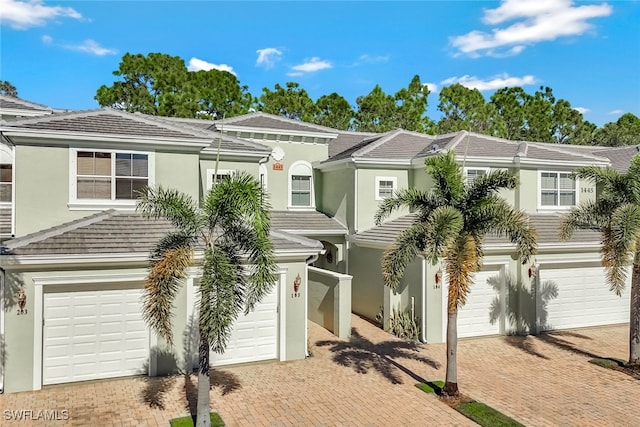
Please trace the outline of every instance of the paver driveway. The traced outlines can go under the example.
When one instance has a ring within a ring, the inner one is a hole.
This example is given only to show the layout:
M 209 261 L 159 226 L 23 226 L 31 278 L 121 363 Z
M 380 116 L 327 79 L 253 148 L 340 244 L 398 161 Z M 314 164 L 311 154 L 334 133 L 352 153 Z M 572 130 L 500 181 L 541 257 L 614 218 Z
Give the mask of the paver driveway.
M 378 426 L 401 425 L 475 425 L 430 395 L 426 395 L 413 386 L 423 378 L 431 380 L 444 378 L 444 345 L 425 345 L 416 350 L 402 341 L 396 340 L 358 317 L 353 316 L 354 338 L 349 342 L 340 341 L 314 323 L 309 326 L 313 357 L 300 361 L 246 365 L 216 370 L 213 374 L 212 407 L 219 412 L 228 425 L 365 425 Z M 465 393 L 495 407 L 529 426 L 639 425 L 640 382 L 624 374 L 600 368 L 586 362 L 591 354 L 626 357 L 627 326 L 616 326 L 562 332 L 536 337 L 496 337 L 459 341 L 459 366 L 460 386 Z M 0 425 L 8 424 L 3 410 L 68 410 L 71 420 L 57 424 L 91 426 L 132 425 L 168 425 L 168 419 L 189 413 L 189 400 L 184 395 L 195 396 L 195 379 L 179 376 L 167 378 L 134 378 L 49 387 L 41 391 L 0 395 Z

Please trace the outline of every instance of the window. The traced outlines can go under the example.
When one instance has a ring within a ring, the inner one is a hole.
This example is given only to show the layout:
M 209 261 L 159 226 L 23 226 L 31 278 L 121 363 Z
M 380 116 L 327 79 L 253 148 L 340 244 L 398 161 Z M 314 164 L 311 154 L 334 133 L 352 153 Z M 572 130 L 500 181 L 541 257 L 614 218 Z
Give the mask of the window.
M 472 184 L 477 178 L 484 176 L 488 174 L 488 169 L 484 168 L 465 168 L 465 177 L 468 184 Z
M 0 164 L 0 203 L 4 202 L 8 203 L 12 202 L 12 164 Z
M 572 178 L 570 173 L 554 172 L 541 172 L 540 177 L 540 203 L 541 207 L 568 207 L 577 205 L 577 188 L 576 181 Z
M 226 177 L 234 176 L 236 170 L 218 169 L 217 174 L 215 174 L 215 169 L 207 169 L 206 172 L 207 185 L 206 190 L 208 191 L 212 188 L 214 181 L 214 174 L 215 176 L 215 182 L 219 182 Z
M 376 177 L 375 184 L 375 200 L 383 200 L 387 198 L 391 197 L 397 188 L 397 177 Z
M 153 185 L 152 170 L 153 153 L 127 152 L 101 150 L 97 151 L 71 148 L 70 153 L 70 208 L 89 209 L 103 209 L 107 206 L 133 208 L 140 192 L 148 186 Z
M 295 209 L 298 208 L 313 208 L 315 207 L 313 178 L 311 164 L 305 161 L 298 161 L 293 163 L 289 169 L 289 194 L 288 198 L 289 202 L 289 208 Z

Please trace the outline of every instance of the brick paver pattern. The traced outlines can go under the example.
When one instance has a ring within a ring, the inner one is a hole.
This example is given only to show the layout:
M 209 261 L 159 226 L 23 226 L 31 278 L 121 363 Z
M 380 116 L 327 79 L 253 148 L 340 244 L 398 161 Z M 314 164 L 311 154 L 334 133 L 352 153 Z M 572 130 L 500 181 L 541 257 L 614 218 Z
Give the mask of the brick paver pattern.
M 317 325 L 309 323 L 309 340 L 312 357 L 300 361 L 259 363 L 213 370 L 212 377 L 211 407 L 219 413 L 228 426 L 407 426 L 418 425 L 471 426 L 476 425 L 440 401 L 436 396 L 423 393 L 414 386 L 418 381 L 444 379 L 445 344 L 411 345 L 396 339 L 357 316 L 353 316 L 354 335 L 351 341 L 341 341 Z M 528 426 L 640 426 L 640 381 L 622 373 L 601 368 L 588 363 L 589 357 L 598 356 L 626 358 L 628 346 L 628 325 L 561 331 L 534 337 L 495 337 L 460 340 L 458 350 L 459 386 L 464 393 L 497 409 Z M 165 378 L 134 377 L 46 387 L 40 391 L 0 395 L 0 425 L 150 426 L 167 426 L 170 419 L 189 414 L 190 407 L 195 411 L 196 376 L 179 375 Z M 18 422 L 6 419 L 5 410 L 67 410 L 70 417 L 67 421 Z

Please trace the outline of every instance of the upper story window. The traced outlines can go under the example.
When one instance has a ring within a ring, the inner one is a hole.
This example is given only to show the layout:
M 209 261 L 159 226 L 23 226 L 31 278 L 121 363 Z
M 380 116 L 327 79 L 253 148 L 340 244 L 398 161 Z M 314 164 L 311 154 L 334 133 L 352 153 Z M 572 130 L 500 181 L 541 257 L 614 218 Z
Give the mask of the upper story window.
M 152 167 L 153 155 L 148 153 L 101 150 L 70 149 L 70 207 L 84 209 L 103 209 L 107 207 L 122 207 L 135 208 L 135 201 L 141 192 L 148 186 L 153 185 Z
M 314 208 L 315 206 L 312 167 L 307 161 L 296 161 L 289 169 L 289 195 L 288 199 L 290 208 Z
M 8 203 L 12 202 L 12 164 L 0 164 L 0 203 L 4 202 Z
M 540 172 L 540 203 L 541 207 L 569 207 L 577 205 L 577 188 L 576 181 L 572 178 L 570 173 L 562 172 Z
M 488 168 L 465 168 L 465 178 L 468 184 L 472 184 L 477 178 L 484 176 L 488 174 L 489 170 Z
M 206 169 L 206 190 L 209 191 L 213 187 L 214 181 L 215 176 L 215 183 L 219 182 L 226 177 L 234 176 L 236 170 L 222 169 L 218 169 L 217 175 L 215 169 Z
M 383 200 L 387 198 L 392 197 L 394 193 L 397 189 L 397 177 L 375 177 L 375 200 Z

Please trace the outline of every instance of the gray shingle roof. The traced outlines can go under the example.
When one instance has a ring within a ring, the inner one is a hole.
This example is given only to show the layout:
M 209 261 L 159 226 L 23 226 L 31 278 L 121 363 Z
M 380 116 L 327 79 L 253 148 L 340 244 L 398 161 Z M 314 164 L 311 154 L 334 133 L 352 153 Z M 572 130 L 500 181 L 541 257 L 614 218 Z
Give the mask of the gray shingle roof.
M 627 146 L 625 147 L 621 147 L 609 148 L 605 150 L 599 150 L 595 153 L 599 156 L 609 159 L 612 168 L 621 173 L 625 173 L 628 172 L 632 157 L 640 153 L 640 146 Z
M 21 99 L 21 98 L 12 97 L 5 95 L 0 95 L 0 110 L 5 109 L 11 109 L 28 110 L 36 112 L 40 111 L 44 113 L 51 113 L 55 110 L 50 107 Z
M 345 235 L 349 232 L 346 227 L 335 219 L 323 213 L 316 211 L 272 211 L 272 228 L 295 234 L 310 236 L 315 235 Z
M 261 112 L 254 112 L 248 114 L 220 120 L 214 122 L 218 128 L 222 125 L 226 124 L 251 128 L 275 129 L 287 131 L 298 131 L 318 133 L 336 134 L 338 131 L 334 129 L 301 121 Z
M 104 254 L 119 254 L 142 255 L 147 254 L 164 235 L 174 227 L 166 220 L 152 220 L 135 213 L 122 213 L 112 210 L 99 213 L 49 229 L 4 242 L 4 246 L 9 249 L 12 256 L 31 255 L 71 255 Z M 276 252 L 301 251 L 321 251 L 322 245 L 317 241 L 276 230 L 272 230 L 271 237 Z
M 378 135 L 374 133 L 358 132 L 341 131 L 338 135 L 338 137 L 330 142 L 328 146 L 329 158 L 333 157 L 342 153 L 361 143 L 365 140 Z
M 569 241 L 565 242 L 561 241 L 559 237 L 559 229 L 562 217 L 558 214 L 535 214 L 530 216 L 531 222 L 538 234 L 538 241 L 539 245 L 566 245 L 579 243 L 592 244 L 597 244 L 600 240 L 599 233 L 595 231 L 585 230 L 577 230 Z M 416 217 L 415 214 L 408 214 L 359 233 L 353 237 L 356 242 L 366 242 L 370 243 L 388 245 L 392 244 L 402 231 L 408 228 L 414 221 Z M 503 236 L 487 235 L 485 242 L 486 246 L 510 244 L 509 240 Z

